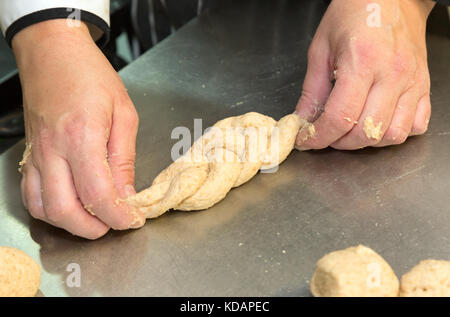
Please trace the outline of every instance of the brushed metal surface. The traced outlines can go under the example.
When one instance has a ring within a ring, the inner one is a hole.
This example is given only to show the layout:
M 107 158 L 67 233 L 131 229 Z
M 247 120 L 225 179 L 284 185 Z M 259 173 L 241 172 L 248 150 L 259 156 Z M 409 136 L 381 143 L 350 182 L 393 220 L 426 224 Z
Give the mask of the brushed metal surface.
M 0 244 L 17 247 L 28 253 L 41 264 L 43 271 L 40 293 L 45 296 L 101 296 L 105 295 L 212 296 L 309 295 L 309 281 L 317 261 L 324 253 L 362 243 L 373 248 L 388 261 L 399 276 L 424 258 L 450 259 L 450 149 L 449 60 L 450 44 L 447 38 L 431 35 L 428 39 L 432 86 L 433 112 L 429 130 L 424 136 L 410 138 L 405 144 L 386 148 L 345 151 L 327 150 L 292 153 L 275 174 L 260 174 L 248 183 L 230 192 L 227 198 L 209 210 L 198 212 L 170 212 L 155 220 L 151 220 L 140 230 L 110 233 L 99 241 L 85 241 L 29 217 L 21 204 L 19 186 L 20 178 L 16 168 L 24 146 L 23 142 L 0 156 Z M 137 144 L 136 185 L 139 190 L 148 186 L 159 171 L 170 163 L 170 149 L 176 141 L 169 136 L 175 126 L 193 127 L 193 118 L 202 118 L 204 128 L 222 118 L 251 111 L 258 111 L 278 118 L 294 110 L 306 68 L 306 50 L 325 7 L 321 1 L 240 1 L 238 5 L 206 14 L 196 19 L 123 70 L 121 75 L 138 110 L 141 120 Z M 68 287 L 65 281 L 69 273 L 66 269 L 71 262 L 81 266 L 81 287 Z

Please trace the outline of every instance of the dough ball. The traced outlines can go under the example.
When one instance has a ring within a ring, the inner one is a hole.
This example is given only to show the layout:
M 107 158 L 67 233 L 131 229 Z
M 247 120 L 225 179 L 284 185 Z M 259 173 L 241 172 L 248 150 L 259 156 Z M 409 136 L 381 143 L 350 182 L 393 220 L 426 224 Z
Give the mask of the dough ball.
M 400 296 L 407 297 L 450 297 L 450 261 L 436 260 L 428 259 L 421 262 L 410 270 L 409 272 L 402 276 L 401 281 Z
M 399 281 L 389 264 L 379 255 L 371 249 L 362 245 L 332 252 L 321 258 L 317 263 L 317 267 L 310 284 L 310 289 L 313 296 L 320 297 L 371 297 L 386 296 L 393 297 L 398 296 L 399 288 Z
M 17 249 L 6 247 L 0 247 L 0 297 L 30 297 L 35 296 L 39 288 L 40 282 L 40 267 L 34 260 L 23 252 Z

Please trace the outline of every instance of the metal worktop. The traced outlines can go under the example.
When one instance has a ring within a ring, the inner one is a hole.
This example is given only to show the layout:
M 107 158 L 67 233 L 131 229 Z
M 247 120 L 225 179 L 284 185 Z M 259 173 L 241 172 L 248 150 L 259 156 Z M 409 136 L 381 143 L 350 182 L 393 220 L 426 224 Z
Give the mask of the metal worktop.
M 427 135 L 410 138 L 404 145 L 355 151 L 326 150 L 302 152 L 294 151 L 275 174 L 259 174 L 240 188 L 233 189 L 223 201 L 204 212 L 169 212 L 157 219 L 148 221 L 142 229 L 123 232 L 111 232 L 98 241 L 86 241 L 29 217 L 21 203 L 17 168 L 24 146 L 23 141 L 0 157 L 0 244 L 21 248 L 41 264 L 42 274 L 41 295 L 97 296 L 108 295 L 212 296 L 309 295 L 309 281 L 317 260 L 327 252 L 359 244 L 367 245 L 382 255 L 400 277 L 423 258 L 450 259 L 450 111 L 449 96 L 450 44 L 449 39 L 430 34 L 428 38 L 432 86 L 433 113 Z M 186 126 L 192 129 L 194 118 L 202 118 L 204 128 L 225 117 L 255 111 L 278 118 L 293 111 L 299 97 L 306 66 L 306 50 L 325 7 L 319 0 L 305 1 L 238 1 L 235 6 L 207 13 L 196 19 L 124 69 L 121 74 L 140 115 L 140 128 L 137 142 L 136 189 L 146 188 L 159 171 L 171 163 L 170 150 L 175 141 L 170 138 L 173 127 Z M 66 285 L 67 267 L 72 262 L 81 266 L 81 288 Z

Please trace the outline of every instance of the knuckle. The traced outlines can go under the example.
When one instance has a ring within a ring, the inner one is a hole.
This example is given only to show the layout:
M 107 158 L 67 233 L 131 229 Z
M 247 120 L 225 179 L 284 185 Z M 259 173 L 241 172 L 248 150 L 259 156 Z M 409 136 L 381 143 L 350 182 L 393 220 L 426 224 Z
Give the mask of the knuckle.
M 364 133 L 359 133 L 358 135 L 357 142 L 354 143 L 358 145 L 356 145 L 355 148 L 362 148 L 372 146 L 374 146 L 380 142 L 380 140 L 378 140 L 370 138 L 370 139 L 365 136 Z
M 302 93 L 299 100 L 298 104 L 300 105 L 309 104 L 314 104 L 314 98 L 312 93 L 307 89 L 306 90 L 303 86 L 302 91 Z
M 318 56 L 319 52 L 316 45 L 315 44 L 314 40 L 309 47 L 307 53 L 307 58 L 308 62 L 313 62 L 315 61 L 317 56 Z
M 28 168 L 27 165 L 31 164 L 36 167 L 44 165 L 50 161 L 52 156 L 56 150 L 53 138 L 47 135 L 43 136 L 42 130 L 34 135 L 33 136 L 31 142 L 33 147 L 32 152 L 25 165 L 25 169 L 27 172 Z
M 323 112 L 324 108 L 324 104 L 319 101 L 308 89 L 303 88 L 302 90 L 302 94 L 299 100 L 297 107 L 298 110 L 302 110 L 307 113 L 307 115 L 311 120 L 315 120 Z
M 430 94 L 431 86 L 429 74 L 427 72 L 427 77 L 425 81 L 423 83 L 423 88 L 426 93 L 427 94 L 429 95 Z
M 137 112 L 133 104 L 129 103 L 128 105 L 122 106 L 124 108 L 121 110 L 120 119 L 123 120 L 129 125 L 127 126 L 133 127 L 137 127 L 139 123 L 139 117 Z
M 34 151 L 31 158 L 30 157 L 30 162 L 27 162 L 26 166 L 31 163 L 37 170 L 39 170 L 44 167 L 49 165 L 52 164 L 54 155 L 54 149 L 49 146 L 41 145 L 39 146 L 36 144 Z
M 103 208 L 103 206 L 108 200 L 107 192 L 108 190 L 108 185 L 100 181 L 93 186 L 80 185 L 79 191 L 78 193 L 82 201 L 85 206 L 92 206 L 96 209 Z
M 400 52 L 395 52 L 391 58 L 390 65 L 392 70 L 392 74 L 397 78 L 400 76 L 413 76 L 413 75 L 417 68 L 417 64 L 415 56 L 411 53 L 407 51 L 402 51 Z
M 139 117 L 136 110 L 135 110 L 134 106 L 132 106 L 129 112 L 129 118 L 132 125 L 137 126 L 139 123 Z
M 35 219 L 40 219 L 41 217 L 41 207 L 36 205 L 37 204 L 29 204 L 28 207 L 28 211 L 31 216 Z
M 358 38 L 355 40 L 351 40 L 351 37 L 348 45 L 349 49 L 349 54 L 351 58 L 354 62 L 354 65 L 357 66 L 360 71 L 373 68 L 374 63 L 378 61 L 380 54 L 378 54 L 377 48 L 372 41 L 365 39 Z
M 430 79 L 429 72 L 427 71 L 422 70 L 418 70 L 416 73 L 414 81 L 423 92 L 429 92 L 430 90 Z
M 361 148 L 369 146 L 373 146 L 379 143 L 383 137 L 384 136 L 379 136 L 378 138 L 372 137 L 367 135 L 365 131 L 362 129 L 360 129 L 355 135 L 355 144 L 357 144 L 356 148 Z
M 385 135 L 385 139 L 391 144 L 401 144 L 405 142 L 409 134 L 409 131 L 408 131 L 402 127 L 391 127 L 393 128 L 389 128 Z
M 60 119 L 57 123 L 56 130 L 58 135 L 62 136 L 63 138 L 67 138 L 72 145 L 76 147 L 81 147 L 84 141 L 85 137 L 86 130 L 88 125 L 88 120 L 84 115 L 76 114 L 67 114 Z
M 129 158 L 127 159 L 111 159 L 110 162 L 109 167 L 110 165 L 111 173 L 115 176 L 113 177 L 118 177 L 121 179 L 128 179 L 128 181 L 132 181 L 134 180 L 135 170 L 134 159 Z
M 53 223 L 57 224 L 62 223 L 66 216 L 66 210 L 60 207 L 60 206 L 53 205 L 45 208 L 46 214 L 48 219 Z
M 374 63 L 377 61 L 378 57 L 376 56 L 374 56 L 370 53 L 365 50 L 367 49 L 362 49 L 360 48 L 356 57 L 357 59 L 357 65 L 361 66 L 359 68 L 360 73 L 363 69 L 368 68 L 372 68 Z
M 115 96 L 115 101 L 119 104 L 128 104 L 132 103 L 132 102 L 126 88 L 123 85 L 123 83 L 121 83 L 122 88 L 118 90 L 117 94 Z
M 115 164 L 112 164 L 119 172 L 128 174 L 130 173 L 134 173 L 134 167 L 135 169 L 134 162 L 134 158 L 125 158 L 127 159 L 123 159 L 119 162 Z
M 357 67 L 357 68 L 353 70 L 353 73 L 354 77 L 359 79 L 362 80 L 366 78 L 373 78 L 374 74 L 374 70 L 373 63 L 367 63 L 369 64 L 361 67 Z
M 413 133 L 417 135 L 420 135 L 425 133 L 428 129 L 428 127 L 427 120 L 423 120 L 419 123 L 415 123 L 413 127 Z
M 339 131 L 346 132 L 350 131 L 354 126 L 356 121 L 355 117 L 350 109 L 350 107 L 345 107 L 347 108 L 342 108 L 337 110 L 336 113 L 332 115 L 333 119 L 332 121 L 331 121 L 334 126 L 335 129 Z

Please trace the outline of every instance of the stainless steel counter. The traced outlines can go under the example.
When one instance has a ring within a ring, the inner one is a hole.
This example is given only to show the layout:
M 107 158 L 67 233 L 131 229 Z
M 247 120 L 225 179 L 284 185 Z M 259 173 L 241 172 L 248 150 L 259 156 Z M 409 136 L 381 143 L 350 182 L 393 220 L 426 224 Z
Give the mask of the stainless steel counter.
M 230 192 L 227 198 L 209 210 L 198 212 L 170 212 L 155 220 L 151 220 L 140 230 L 110 233 L 99 241 L 85 241 L 29 217 L 21 204 L 17 166 L 23 150 L 23 142 L 0 156 L 0 245 L 16 246 L 31 255 L 42 266 L 41 296 L 96 296 L 109 295 L 212 296 L 309 295 L 309 281 L 317 260 L 327 252 L 362 243 L 373 248 L 388 261 L 399 276 L 424 258 L 450 259 L 450 97 L 449 93 L 450 45 L 448 38 L 430 35 L 428 39 L 432 84 L 433 115 L 427 135 L 411 138 L 404 145 L 351 151 L 324 150 L 292 153 L 276 174 L 259 174 L 252 181 Z M 298 99 L 306 65 L 306 50 L 325 6 L 319 1 L 241 1 L 238 7 L 219 10 L 196 19 L 122 71 L 121 75 L 138 110 L 141 120 L 137 146 L 137 189 L 147 187 L 159 171 L 170 163 L 170 149 L 176 141 L 169 137 L 175 126 L 193 127 L 193 118 L 202 118 L 205 127 L 224 117 L 255 110 L 278 118 L 292 111 Z M 81 288 L 66 286 L 67 265 L 77 262 L 81 268 Z

